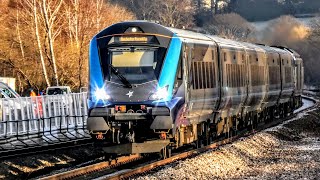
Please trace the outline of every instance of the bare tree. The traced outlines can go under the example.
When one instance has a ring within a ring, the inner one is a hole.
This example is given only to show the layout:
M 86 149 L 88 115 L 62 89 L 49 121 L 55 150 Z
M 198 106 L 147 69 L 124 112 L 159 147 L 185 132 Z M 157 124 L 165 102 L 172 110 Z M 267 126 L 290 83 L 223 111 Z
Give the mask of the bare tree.
M 136 19 L 132 13 L 122 6 L 110 3 L 103 0 L 89 0 L 85 1 L 79 0 L 23 0 L 14 1 L 10 0 L 0 0 L 0 22 L 0 41 L 0 73 L 8 74 L 8 72 L 19 80 L 23 80 L 22 86 L 31 86 L 40 88 L 44 88 L 53 84 L 60 84 L 69 85 L 73 88 L 86 85 L 87 73 L 88 69 L 87 64 L 89 43 L 91 38 L 102 29 L 114 23 L 125 20 Z
M 25 58 L 25 54 L 23 45 L 21 37 L 20 28 L 19 12 L 18 8 L 16 11 L 16 21 L 17 19 L 16 24 L 17 35 L 21 51 L 21 54 L 23 59 Z
M 309 38 L 310 42 L 315 44 L 319 44 L 320 40 L 320 17 L 318 17 L 314 19 L 311 22 L 311 32 Z
M 320 74 L 319 70 L 320 66 L 318 57 L 320 56 L 319 48 L 320 44 L 319 32 L 320 22 L 319 18 L 311 22 L 311 28 L 307 27 L 302 23 L 295 18 L 291 16 L 282 16 L 272 21 L 268 26 L 263 33 L 261 42 L 266 44 L 273 45 L 280 45 L 288 47 L 297 51 L 301 56 L 304 62 L 305 74 L 305 83 L 310 84 L 319 84 L 320 82 L 319 78 Z
M 133 14 L 129 12 L 121 6 L 108 3 L 106 3 L 102 0 L 92 0 L 88 1 L 72 0 L 65 0 L 64 12 L 67 25 L 64 29 L 68 35 L 70 42 L 68 42 L 68 46 L 70 46 L 69 56 L 76 62 L 77 62 L 76 66 L 70 64 L 60 63 L 62 72 L 69 73 L 72 78 L 66 79 L 61 79 L 61 81 L 69 81 L 77 86 L 83 86 L 86 81 L 86 76 L 87 68 L 86 63 L 88 52 L 88 47 L 90 39 L 94 34 L 98 32 L 105 27 L 119 21 L 134 18 Z M 60 75 L 64 77 L 68 75 L 62 74 Z
M 50 58 L 52 62 L 53 66 L 55 84 L 59 86 L 59 81 L 58 77 L 57 66 L 54 48 L 54 42 L 57 37 L 60 33 L 62 27 L 60 23 L 61 17 L 58 16 L 59 11 L 63 2 L 63 0 L 49 0 L 47 3 L 47 0 L 42 0 L 40 4 L 41 10 L 41 15 L 44 21 L 45 29 L 46 34 L 47 32 L 47 39 L 49 46 Z
M 37 1 L 35 0 L 25 0 L 23 5 L 22 3 L 22 8 L 29 9 L 30 11 L 29 10 L 30 15 L 33 19 L 35 38 L 36 38 L 38 50 L 42 67 L 43 74 L 46 82 L 47 86 L 50 86 L 51 84 L 49 80 L 47 71 L 46 66 L 45 60 L 42 48 L 43 48 L 40 36 L 39 20 L 39 16 L 37 8 Z M 25 5 L 27 6 L 24 6 Z
M 158 2 L 160 1 L 156 0 L 123 0 L 119 1 L 117 0 L 113 0 L 114 2 L 125 5 L 127 7 L 135 13 L 138 19 L 145 20 L 157 20 L 155 19 L 155 15 L 157 12 Z
M 216 15 L 212 18 L 214 19 L 203 26 L 206 32 L 212 34 L 217 35 L 228 38 L 239 40 L 246 40 L 252 32 L 256 31 L 255 30 L 253 26 L 243 18 L 239 15 L 234 13 L 229 13 L 231 14 L 222 14 Z
M 158 4 L 159 7 L 157 11 L 158 15 L 157 19 L 159 19 L 162 24 L 169 26 L 180 27 L 178 28 L 187 27 L 192 27 L 194 24 L 193 16 L 195 11 L 191 0 L 171 0 L 163 1 L 159 0 L 157 4 Z
M 300 41 L 305 39 L 309 36 L 310 32 L 309 28 L 304 25 L 292 16 L 282 16 L 272 21 L 271 22 L 266 29 L 262 32 L 263 34 L 263 43 L 270 44 L 284 45 L 285 46 L 294 44 L 296 42 L 300 42 Z

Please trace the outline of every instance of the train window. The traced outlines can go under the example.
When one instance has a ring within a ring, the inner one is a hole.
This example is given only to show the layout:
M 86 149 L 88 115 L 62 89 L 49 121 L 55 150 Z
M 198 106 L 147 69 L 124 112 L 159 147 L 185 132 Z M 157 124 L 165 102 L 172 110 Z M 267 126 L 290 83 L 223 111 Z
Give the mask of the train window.
M 207 63 L 205 67 L 206 68 L 205 70 L 207 79 L 206 82 L 206 87 L 211 87 L 212 81 L 213 83 L 213 78 L 215 75 L 211 73 L 213 73 L 212 69 L 214 69 L 214 67 L 210 68 L 210 64 L 209 62 L 205 62 Z
M 195 44 L 197 45 L 194 45 L 194 57 L 191 66 L 192 77 L 192 81 L 193 89 L 201 89 L 212 88 L 216 87 L 214 78 L 215 76 L 214 65 L 213 61 L 214 57 L 214 52 L 213 48 L 208 45 L 199 44 Z
M 269 84 L 271 85 L 280 84 L 280 70 L 278 66 L 270 66 L 269 69 Z
M 207 49 L 202 48 L 202 56 L 205 56 L 207 51 Z
M 182 66 L 183 68 L 182 63 L 182 55 L 181 55 L 178 67 L 177 75 L 177 79 L 180 80 L 184 79 L 183 78 L 183 73 L 182 68 L 183 70 Z
M 285 67 L 285 83 L 287 84 L 288 83 L 292 83 L 292 74 L 291 76 L 292 72 L 292 68 L 290 67 Z
M 199 85 L 200 89 L 204 89 L 204 84 L 203 84 L 205 79 L 207 78 L 204 76 L 204 72 L 203 69 L 204 64 L 202 62 L 198 64 L 199 66 L 199 71 L 198 72 L 200 73 L 199 78 L 200 76 L 199 81 Z
M 265 79 L 264 70 L 264 66 L 252 65 L 251 66 L 251 82 L 253 86 L 256 86 L 263 85 L 265 80 L 263 79 Z
M 227 82 L 226 86 L 229 87 L 241 87 L 245 86 L 245 69 L 245 65 L 241 64 L 227 64 L 226 67 L 226 72 L 227 76 L 226 78 Z
M 212 60 L 214 60 L 215 53 L 213 49 L 212 50 Z
M 230 67 L 227 63 L 226 68 L 227 80 L 226 78 L 227 82 L 227 85 L 226 83 L 227 87 L 230 87 L 229 78 L 230 78 L 229 73 L 230 75 L 230 70 L 229 69 Z
M 194 56 L 193 60 L 196 61 L 211 61 L 212 59 L 212 53 L 211 55 L 212 51 L 210 47 L 208 46 L 210 45 L 202 45 L 196 44 L 198 45 L 194 45 Z
M 241 74 L 243 83 L 243 87 L 247 82 L 247 76 L 246 72 L 247 74 L 246 67 L 247 66 L 241 65 L 242 70 L 242 74 Z
M 213 61 L 210 62 L 206 61 L 193 61 L 192 64 L 192 71 L 191 69 L 192 75 L 192 81 L 193 89 L 199 89 L 214 88 L 216 87 L 215 76 L 215 70 Z
M 236 67 L 236 75 L 237 73 L 236 80 L 236 84 L 238 88 L 240 85 L 240 79 L 241 81 L 240 76 L 241 78 L 240 73 L 240 68 L 238 64 Z
M 191 59 L 194 60 L 195 58 L 195 53 L 194 50 L 195 52 L 194 48 L 191 48 Z
M 199 76 L 198 67 L 198 63 L 196 62 L 192 62 L 192 75 L 193 85 L 193 89 L 199 89 L 199 82 L 198 84 L 199 80 Z

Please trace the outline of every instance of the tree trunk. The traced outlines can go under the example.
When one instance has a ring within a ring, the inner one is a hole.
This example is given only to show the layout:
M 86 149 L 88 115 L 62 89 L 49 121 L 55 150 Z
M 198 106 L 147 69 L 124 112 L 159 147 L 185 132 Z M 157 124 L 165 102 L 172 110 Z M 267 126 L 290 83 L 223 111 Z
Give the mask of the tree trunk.
M 37 11 L 36 2 L 37 1 L 33 0 L 34 15 L 35 31 L 35 35 L 37 40 L 38 50 L 39 48 L 39 53 L 41 61 L 43 72 L 43 74 L 45 78 L 47 86 L 51 86 L 50 83 L 49 79 L 48 78 L 46 67 L 43 54 L 42 49 L 42 48 L 39 32 L 38 22 Z
M 21 53 L 23 60 L 25 58 L 25 54 L 23 46 L 20 32 L 19 23 L 19 11 L 17 8 L 16 12 L 17 10 L 17 26 L 16 24 L 17 30 L 17 34 L 20 47 Z
M 53 22 L 50 23 L 49 20 L 49 18 L 47 10 L 46 0 L 42 0 L 43 5 L 43 9 L 45 24 L 47 31 L 47 38 L 49 46 L 51 61 L 52 59 L 53 67 L 55 84 L 58 86 L 59 86 L 59 81 L 58 77 L 56 61 L 54 51 L 54 45 L 53 47 L 54 40 L 52 34 L 52 26 L 49 24 L 53 24 Z

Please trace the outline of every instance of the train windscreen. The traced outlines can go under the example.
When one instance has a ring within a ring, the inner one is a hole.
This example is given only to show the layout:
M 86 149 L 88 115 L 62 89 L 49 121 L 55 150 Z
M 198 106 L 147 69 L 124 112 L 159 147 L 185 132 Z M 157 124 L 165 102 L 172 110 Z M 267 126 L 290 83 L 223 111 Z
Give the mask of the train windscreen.
M 157 59 L 156 57 L 157 49 L 153 48 L 135 48 L 131 47 L 129 48 L 117 48 L 109 50 L 110 62 L 112 66 L 117 72 L 115 73 L 111 71 L 110 76 L 110 81 L 112 82 L 121 83 L 121 78 L 120 80 L 117 73 L 118 73 L 125 77 L 131 84 L 139 84 L 151 81 L 156 79 L 155 70 L 157 66 Z

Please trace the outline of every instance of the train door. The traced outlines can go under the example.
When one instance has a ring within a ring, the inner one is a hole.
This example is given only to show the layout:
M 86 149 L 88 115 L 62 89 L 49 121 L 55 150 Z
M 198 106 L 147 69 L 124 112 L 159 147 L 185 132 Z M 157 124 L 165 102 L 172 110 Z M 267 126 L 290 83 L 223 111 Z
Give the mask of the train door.
M 189 119 L 194 122 L 195 121 L 199 122 L 202 118 L 202 114 L 204 107 L 205 102 L 204 101 L 204 94 L 203 73 L 203 68 L 202 57 L 201 57 L 205 47 L 202 46 L 197 44 L 193 44 L 191 48 L 189 49 L 190 51 L 188 61 L 189 68 L 188 66 L 189 77 L 188 81 L 189 85 L 189 114 Z
M 184 44 L 183 53 L 183 61 L 182 59 L 183 69 L 184 84 L 185 90 L 185 110 L 189 115 L 189 111 L 192 109 L 192 105 L 190 102 L 190 68 L 189 70 L 190 65 L 191 53 L 193 46 L 192 44 L 186 44 L 188 43 Z
M 206 48 L 202 49 L 202 60 L 203 61 L 197 62 L 202 64 L 202 74 L 201 72 L 204 92 L 204 101 L 203 108 L 202 112 L 204 116 L 203 119 L 213 119 L 212 115 L 218 105 L 220 90 L 218 84 L 218 55 L 217 46 L 215 45 L 210 45 Z
M 292 55 L 286 54 L 284 54 L 282 58 L 282 63 L 283 69 L 282 67 L 283 75 L 283 86 L 284 84 L 283 93 L 283 98 L 284 98 L 288 101 L 293 98 L 292 97 L 294 92 L 295 87 L 294 84 L 294 68 L 293 70 L 294 65 L 294 61 L 291 56 Z
M 240 114 L 245 114 L 246 110 L 246 105 L 248 101 L 249 97 L 249 95 L 251 88 L 250 90 L 251 86 L 250 88 L 251 81 L 250 76 L 251 73 L 250 72 L 249 64 L 250 65 L 249 61 L 251 56 L 250 55 L 250 51 L 246 50 L 245 51 L 245 68 L 246 70 L 245 77 L 246 75 L 245 79 L 245 83 L 246 95 L 243 105 L 242 113 Z
M 209 119 L 213 112 L 216 106 L 217 101 L 219 97 L 217 82 L 217 54 L 216 47 L 211 45 L 205 44 L 186 44 L 185 61 L 185 75 L 187 76 L 186 83 L 186 96 L 187 106 L 189 113 L 188 118 L 193 122 L 200 122 Z

